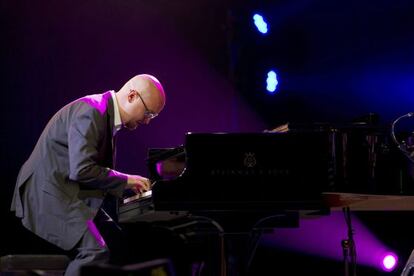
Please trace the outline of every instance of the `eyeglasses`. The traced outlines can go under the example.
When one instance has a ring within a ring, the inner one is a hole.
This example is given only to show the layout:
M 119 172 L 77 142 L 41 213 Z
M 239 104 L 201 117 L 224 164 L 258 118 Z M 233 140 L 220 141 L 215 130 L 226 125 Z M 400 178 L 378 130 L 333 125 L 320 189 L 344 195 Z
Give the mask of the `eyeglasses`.
M 158 113 L 154 112 L 149 110 L 142 97 L 138 91 L 134 90 L 129 90 L 132 92 L 136 92 L 138 96 L 141 100 L 144 106 L 145 110 L 144 115 L 145 119 L 152 119 L 158 116 Z

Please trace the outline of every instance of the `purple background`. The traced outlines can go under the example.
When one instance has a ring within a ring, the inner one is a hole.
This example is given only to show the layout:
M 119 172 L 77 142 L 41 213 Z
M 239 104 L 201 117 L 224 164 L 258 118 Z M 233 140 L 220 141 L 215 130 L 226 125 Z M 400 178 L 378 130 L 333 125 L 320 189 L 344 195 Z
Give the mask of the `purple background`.
M 255 101 L 241 95 L 234 83 L 233 58 L 229 40 L 228 9 L 233 5 L 248 7 L 249 1 L 191 0 L 175 1 L 108 1 L 97 0 L 85 1 L 14 1 L 0 0 L 1 62 L 2 99 L 1 110 L 2 123 L 0 144 L 2 175 L 1 210 L 3 224 L 0 251 L 1 255 L 24 252 L 54 251 L 54 249 L 24 230 L 8 210 L 15 181 L 19 167 L 29 155 L 47 121 L 61 106 L 83 95 L 119 89 L 134 74 L 147 73 L 157 76 L 163 84 L 167 94 L 167 104 L 163 113 L 148 126 L 144 126 L 131 133 L 122 132 L 118 140 L 117 168 L 130 173 L 147 174 L 145 163 L 148 147 L 173 147 L 182 144 L 186 132 L 259 132 L 276 124 L 268 118 L 276 118 L 280 110 L 282 119 L 306 117 L 321 111 L 315 118 L 326 119 L 354 116 L 353 107 L 359 112 L 374 110 L 387 112 L 388 119 L 412 110 L 411 74 L 412 44 L 412 34 L 406 32 L 414 22 L 404 17 L 401 22 L 385 24 L 384 33 L 391 34 L 393 29 L 399 30 L 391 39 L 381 38 L 385 41 L 405 42 L 403 52 L 390 43 L 385 43 L 374 53 L 379 57 L 385 52 L 393 52 L 388 57 L 374 59 L 385 63 L 391 60 L 394 67 L 406 70 L 395 78 L 404 77 L 398 97 L 385 93 L 395 88 L 392 81 L 384 81 L 390 76 L 382 66 L 357 64 L 359 74 L 349 84 L 343 83 L 356 64 L 347 63 L 356 54 L 351 52 L 336 60 L 329 45 L 317 46 L 318 37 L 314 37 L 312 48 L 330 52 L 329 64 L 308 75 L 292 74 L 288 88 L 293 90 L 293 101 L 285 94 L 282 100 L 261 113 L 262 106 L 250 104 L 265 101 L 275 103 L 275 99 L 267 98 Z M 377 238 L 407 257 L 414 246 L 410 224 L 413 212 L 377 213 L 359 214 L 369 230 L 376 233 Z M 278 271 L 275 261 L 278 257 L 288 271 L 319 275 L 340 275 L 342 267 L 340 262 L 323 262 L 317 257 L 303 256 L 276 249 L 268 242 L 269 250 L 259 247 L 253 267 L 259 271 Z M 345 61 L 344 66 L 337 66 L 343 74 L 339 79 L 332 78 L 334 65 Z M 364 16 L 368 5 L 357 14 L 361 24 L 375 17 Z M 365 35 L 357 24 L 346 35 L 359 30 L 359 42 L 364 41 Z M 323 224 L 317 221 L 314 229 L 307 232 L 311 238 Z M 358 58 L 363 57 L 371 51 L 370 47 L 356 52 Z M 333 42 L 333 46 L 342 51 L 351 46 Z M 370 73 L 363 70 L 376 67 L 381 74 Z M 324 53 L 320 52 L 308 60 L 315 62 Z M 363 90 L 367 87 L 373 88 L 372 83 L 379 86 L 368 93 Z M 380 275 L 375 271 L 365 271 L 365 275 Z M 350 8 L 341 20 L 353 15 Z M 336 36 L 342 31 L 327 28 L 325 32 L 335 31 Z M 399 66 L 397 59 L 405 60 L 404 67 Z M 335 221 L 331 221 L 329 228 L 335 231 Z M 401 8 L 407 14 L 407 5 L 396 6 Z M 300 93 L 317 91 L 314 96 Z M 387 10 L 386 0 L 379 7 Z M 377 30 L 376 38 L 381 37 L 382 30 Z M 293 13 L 289 18 L 295 18 L 298 14 Z M 297 4 L 313 1 L 296 1 Z M 378 95 L 386 95 L 376 101 Z M 373 27 L 367 23 L 367 30 Z M 337 251 L 341 248 L 334 244 Z

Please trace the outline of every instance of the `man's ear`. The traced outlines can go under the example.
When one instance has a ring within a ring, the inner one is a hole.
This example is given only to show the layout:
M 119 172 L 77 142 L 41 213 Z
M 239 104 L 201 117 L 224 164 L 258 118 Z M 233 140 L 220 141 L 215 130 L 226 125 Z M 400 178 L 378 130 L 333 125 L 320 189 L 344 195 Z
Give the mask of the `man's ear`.
M 130 90 L 127 96 L 128 102 L 131 103 L 135 100 L 136 96 L 136 91 L 132 90 Z

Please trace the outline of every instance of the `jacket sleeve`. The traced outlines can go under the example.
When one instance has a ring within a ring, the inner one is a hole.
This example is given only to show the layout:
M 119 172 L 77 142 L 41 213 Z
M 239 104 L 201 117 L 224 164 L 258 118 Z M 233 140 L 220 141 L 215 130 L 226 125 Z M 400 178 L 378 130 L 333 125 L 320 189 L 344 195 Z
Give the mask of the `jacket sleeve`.
M 69 164 L 70 169 L 69 178 L 82 184 L 92 189 L 101 189 L 112 193 L 120 197 L 127 182 L 127 176 L 124 174 L 103 166 L 99 165 L 99 158 L 103 154 L 99 152 L 100 145 L 107 132 L 107 125 L 106 118 L 96 111 L 91 112 L 84 112 L 76 116 L 69 125 L 68 136 Z

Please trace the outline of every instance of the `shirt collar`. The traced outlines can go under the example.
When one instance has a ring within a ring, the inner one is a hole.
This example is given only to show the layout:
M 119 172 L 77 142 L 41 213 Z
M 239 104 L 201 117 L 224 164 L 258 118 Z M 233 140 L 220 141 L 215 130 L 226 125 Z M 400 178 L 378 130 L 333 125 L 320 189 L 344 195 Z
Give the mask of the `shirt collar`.
M 115 135 L 117 131 L 119 131 L 122 127 L 122 123 L 120 115 L 118 103 L 115 95 L 115 91 L 111 90 L 110 92 L 114 103 L 114 122 L 113 135 Z

